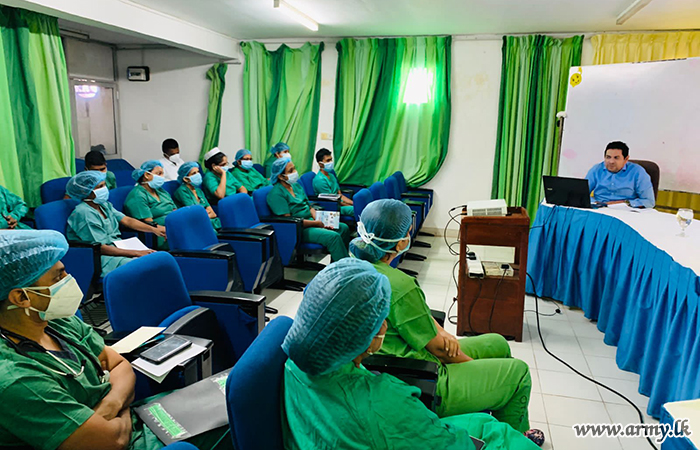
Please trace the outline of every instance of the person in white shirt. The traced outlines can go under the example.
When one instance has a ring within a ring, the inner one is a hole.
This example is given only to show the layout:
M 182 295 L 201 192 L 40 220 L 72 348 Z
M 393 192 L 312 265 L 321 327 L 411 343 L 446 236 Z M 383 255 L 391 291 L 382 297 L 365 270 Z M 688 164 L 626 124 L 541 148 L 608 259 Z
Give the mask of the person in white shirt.
M 178 178 L 178 170 L 184 162 L 180 156 L 179 144 L 175 139 L 169 138 L 162 142 L 162 149 L 163 157 L 159 160 L 164 170 L 164 177 L 166 181 L 177 180 Z

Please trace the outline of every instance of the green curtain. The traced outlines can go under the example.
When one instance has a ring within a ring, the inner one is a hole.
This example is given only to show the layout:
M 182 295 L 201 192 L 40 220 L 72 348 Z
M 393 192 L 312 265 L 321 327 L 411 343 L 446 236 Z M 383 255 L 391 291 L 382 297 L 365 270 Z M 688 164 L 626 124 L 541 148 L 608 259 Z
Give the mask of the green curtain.
M 580 64 L 583 36 L 560 39 L 540 35 L 517 37 L 504 36 L 502 51 L 502 67 L 498 131 L 493 175 L 492 198 L 505 198 L 509 206 L 524 206 L 533 220 L 543 195 L 542 175 L 556 175 L 558 164 L 556 121 L 556 113 L 565 109 L 569 69 Z
M 70 91 L 66 63 L 56 18 L 0 5 L 0 184 L 21 197 L 32 207 L 40 204 L 40 186 L 44 182 L 55 178 L 69 176 L 75 172 L 74 147 L 71 131 Z
M 221 124 L 221 117 L 223 101 L 223 96 L 225 88 L 225 77 L 228 65 L 222 63 L 215 64 L 207 71 L 206 76 L 211 82 L 207 115 L 207 118 L 199 160 L 203 164 L 204 154 L 219 144 Z
M 254 160 L 264 165 L 273 157 L 268 150 L 278 142 L 284 142 L 289 145 L 295 165 L 300 174 L 310 171 L 313 165 L 319 114 L 321 78 L 321 54 L 324 47 L 323 43 L 316 45 L 307 42 L 301 48 L 293 48 L 283 45 L 274 51 L 268 51 L 262 43 L 251 41 L 240 44 L 246 59 L 244 70 L 244 122 L 246 147 L 252 152 Z
M 366 185 L 385 178 L 398 170 L 402 170 L 410 186 L 422 185 L 434 177 L 445 159 L 448 146 L 451 109 L 451 37 L 430 36 L 383 39 L 344 39 L 337 43 L 338 57 L 334 127 L 334 147 L 337 173 L 341 181 Z M 406 103 L 407 95 L 411 95 L 410 79 L 417 69 L 427 74 L 424 85 L 427 95 L 425 103 Z

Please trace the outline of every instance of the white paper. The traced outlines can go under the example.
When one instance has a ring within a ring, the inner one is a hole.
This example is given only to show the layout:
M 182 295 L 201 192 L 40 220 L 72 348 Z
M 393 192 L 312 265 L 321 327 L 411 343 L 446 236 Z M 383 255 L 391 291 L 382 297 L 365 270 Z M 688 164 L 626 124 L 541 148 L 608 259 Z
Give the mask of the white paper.
M 127 336 L 111 346 L 111 348 L 121 354 L 129 353 L 137 348 L 160 333 L 166 328 L 162 327 L 140 327 L 140 328 L 131 333 Z
M 331 227 L 334 229 L 339 229 L 340 217 L 340 213 L 336 211 L 316 211 L 316 220 L 323 222 L 326 227 Z
M 204 352 L 207 348 L 194 344 L 192 344 L 189 348 L 177 354 L 160 364 L 153 364 L 141 358 L 138 358 L 132 362 L 132 366 L 141 372 L 158 382 L 161 382 L 172 369 L 184 362 Z
M 144 250 L 149 250 L 147 246 L 140 241 L 137 237 L 134 237 L 123 240 L 117 240 L 112 243 L 118 248 L 126 250 L 135 250 L 139 251 Z
M 327 200 L 336 201 L 340 199 L 340 195 L 338 194 L 318 194 L 318 199 L 323 200 Z

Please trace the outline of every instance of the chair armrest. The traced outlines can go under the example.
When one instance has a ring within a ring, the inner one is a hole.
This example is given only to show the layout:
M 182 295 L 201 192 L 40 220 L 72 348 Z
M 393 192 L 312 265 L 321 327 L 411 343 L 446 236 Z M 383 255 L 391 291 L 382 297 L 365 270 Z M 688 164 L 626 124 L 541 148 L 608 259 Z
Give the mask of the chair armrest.
M 345 195 L 347 197 L 352 197 L 356 191 L 355 191 L 351 189 L 341 189 L 341 194 Z
M 211 249 L 213 250 L 170 250 L 169 253 L 174 257 L 202 258 L 207 259 L 218 259 L 235 260 L 235 253 L 232 251 L 226 251 Z M 228 246 L 230 244 L 223 243 L 219 243 L 211 247 Z
M 445 322 L 446 318 L 446 313 L 442 311 L 434 310 L 430 310 L 432 316 L 440 326 L 444 327 Z
M 364 188 L 368 188 L 368 186 L 366 185 L 357 184 L 349 183 L 339 183 L 341 190 L 344 188 L 350 188 L 350 190 L 355 190 L 351 188 L 361 189 Z
M 401 196 L 403 198 L 413 198 L 415 197 L 429 199 L 430 195 L 426 193 L 410 192 L 406 192 L 408 193 L 402 193 Z
M 368 369 L 397 376 L 401 375 L 416 378 L 430 380 L 437 380 L 438 372 L 438 364 L 434 362 L 384 355 L 377 355 L 375 354 L 363 360 L 362 364 Z
M 404 198 L 403 203 L 407 204 L 405 205 L 414 206 L 424 206 L 425 204 L 425 202 L 424 201 L 412 200 L 405 200 Z
M 238 234 L 245 235 L 253 235 L 265 237 L 272 237 L 274 234 L 274 230 L 266 228 L 223 228 L 219 230 L 219 235 L 234 235 Z
M 265 309 L 266 297 L 262 295 L 252 294 L 240 292 L 226 292 L 218 291 L 202 290 L 200 291 L 190 291 L 189 294 L 191 299 L 194 304 L 202 303 L 217 304 L 223 304 L 236 305 L 245 313 L 258 320 L 258 330 L 264 329 L 265 317 Z
M 293 217 L 268 216 L 260 218 L 261 222 L 270 223 L 293 223 L 298 224 L 303 223 L 303 219 Z
M 233 234 L 223 233 L 219 233 L 217 237 L 221 240 L 235 241 L 256 242 L 265 242 L 268 238 L 268 236 L 259 235 L 255 234 L 247 234 L 237 233 Z
M 407 190 L 407 192 L 412 193 L 425 193 L 429 195 L 432 195 L 434 191 L 435 190 L 424 188 L 414 188 L 408 187 Z

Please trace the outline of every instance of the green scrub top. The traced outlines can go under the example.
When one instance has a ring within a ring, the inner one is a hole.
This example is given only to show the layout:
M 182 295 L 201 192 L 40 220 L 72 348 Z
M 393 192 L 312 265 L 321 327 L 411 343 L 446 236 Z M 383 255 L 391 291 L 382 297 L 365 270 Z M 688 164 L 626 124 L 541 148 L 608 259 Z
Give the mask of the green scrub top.
M 105 182 L 108 189 L 116 189 L 117 187 L 117 183 L 116 178 L 113 172 L 107 170 L 106 174 L 106 178 Z
M 267 179 L 255 169 L 246 170 L 241 168 L 237 166 L 235 170 L 235 176 L 237 180 L 241 182 L 244 187 L 251 193 L 256 190 L 262 187 L 269 186 L 271 182 Z
M 440 419 L 419 401 L 420 390 L 386 374 L 376 375 L 362 367 L 358 368 L 351 361 L 332 373 L 310 377 L 289 360 L 285 363 L 282 417 L 285 448 L 289 450 L 334 449 L 410 450 L 429 448 L 452 450 L 471 450 L 475 448 L 469 436 L 487 439 L 491 450 L 533 450 L 538 448 L 524 436 L 506 425 L 485 414 L 469 414 Z
M 313 216 L 311 215 L 309 202 L 300 183 L 296 183 L 292 184 L 294 196 L 290 194 L 288 190 L 284 187 L 282 182 L 277 182 L 267 196 L 267 202 L 272 213 L 278 216 L 282 216 L 289 214 L 293 217 L 309 220 L 313 220 Z
M 319 172 L 315 176 L 312 183 L 313 184 L 313 188 L 316 194 L 339 194 L 340 188 L 337 178 L 333 172 L 329 172 L 327 177 L 323 172 L 319 170 Z
M 196 205 L 200 205 L 206 208 L 211 206 L 205 195 L 199 187 L 195 187 L 196 194 L 183 182 L 175 191 L 173 194 L 173 200 L 178 207 L 183 207 Z M 220 218 L 216 217 L 211 219 L 212 226 L 217 230 L 221 228 Z
M 143 185 L 137 185 L 127 196 L 124 203 L 124 212 L 131 217 L 141 220 L 149 218 L 152 218 L 154 222 L 160 225 L 164 225 L 166 216 L 177 208 L 170 195 L 162 188 L 156 189 L 156 192 L 160 199 L 159 200 L 149 193 Z
M 112 245 L 114 241 L 121 239 L 119 224 L 125 215 L 114 208 L 112 204 L 108 202 L 99 207 L 105 216 L 85 202 L 81 202 L 75 208 L 69 217 L 67 223 L 67 240 L 90 244 L 98 243 L 102 245 Z M 133 258 L 102 255 L 101 260 L 102 276 L 132 260 Z
M 214 194 L 220 183 L 220 178 L 213 171 L 207 171 L 203 178 L 202 188 L 208 199 L 211 204 L 217 204 L 219 200 Z M 242 185 L 232 172 L 234 171 L 229 171 L 226 176 L 226 188 L 225 197 L 236 194 Z
M 5 218 L 10 216 L 17 220 L 18 223 L 15 229 L 29 229 L 30 227 L 20 222 L 19 221 L 28 213 L 28 208 L 25 202 L 21 198 L 2 186 L 0 186 L 0 229 L 8 229 L 8 224 Z

